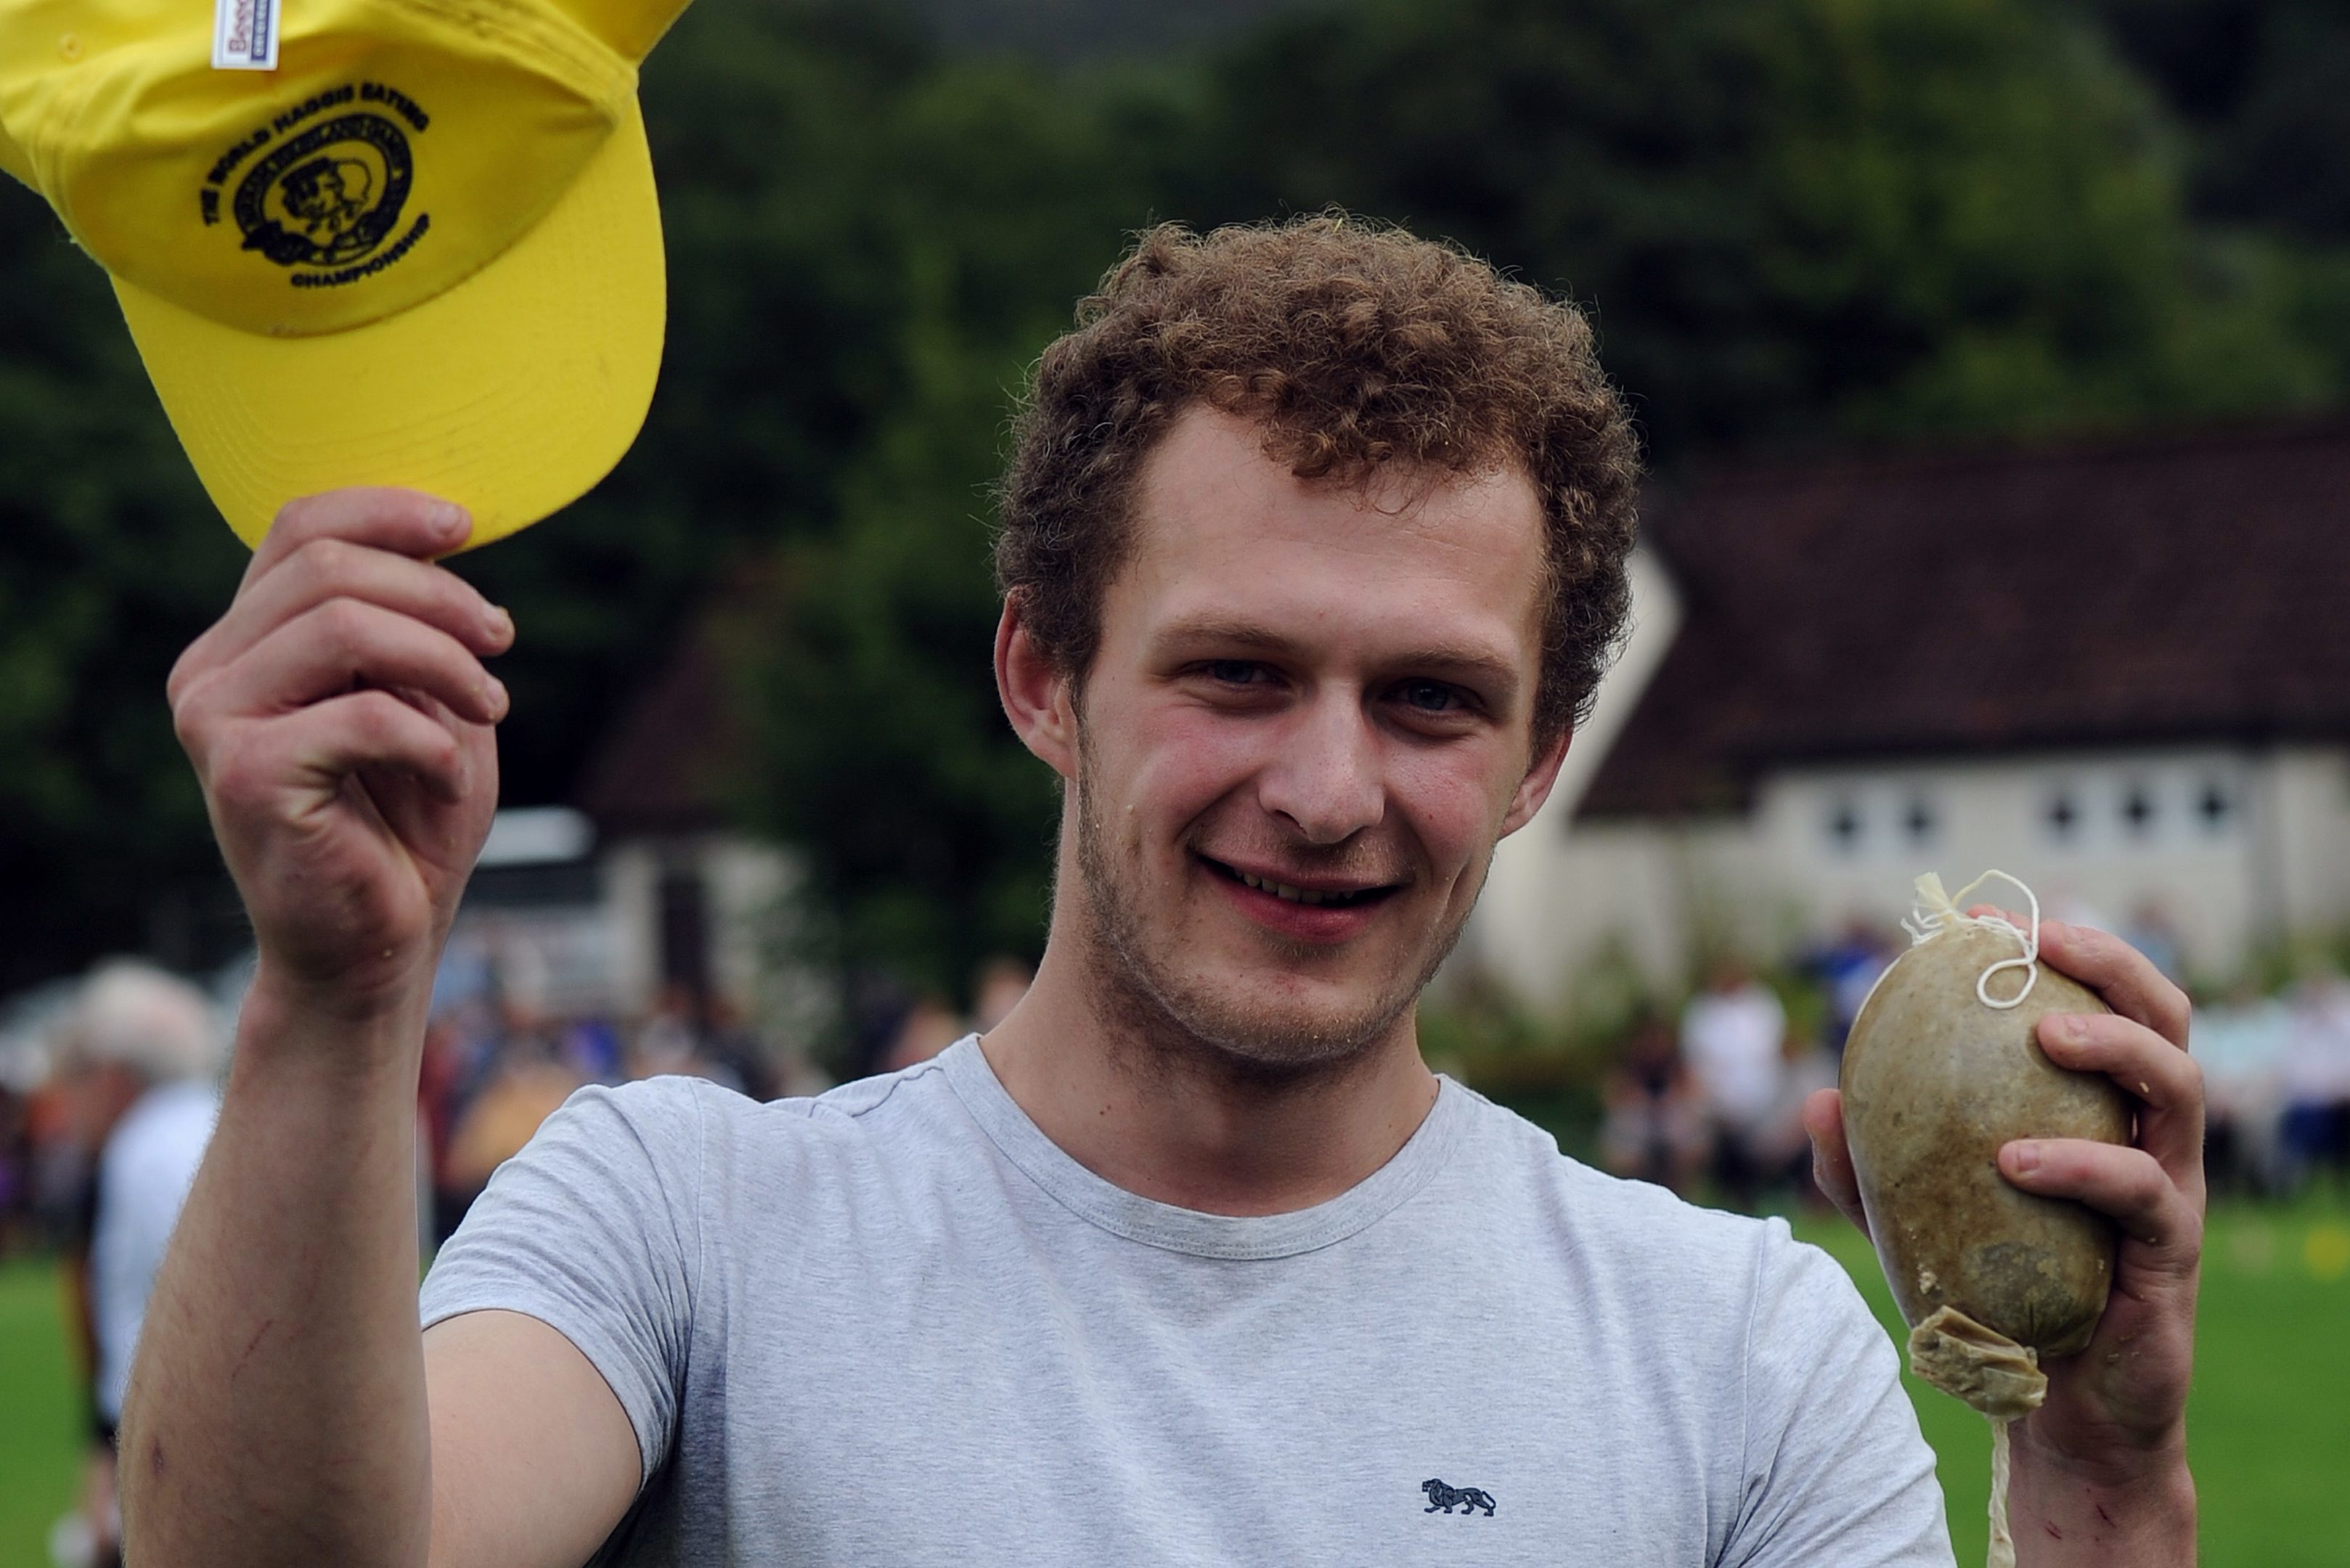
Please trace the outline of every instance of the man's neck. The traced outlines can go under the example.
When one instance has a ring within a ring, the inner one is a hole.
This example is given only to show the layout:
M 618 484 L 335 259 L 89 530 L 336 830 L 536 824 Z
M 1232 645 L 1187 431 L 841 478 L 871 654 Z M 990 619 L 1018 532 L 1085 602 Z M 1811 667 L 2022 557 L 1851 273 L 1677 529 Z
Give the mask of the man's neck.
M 1346 1062 L 1309 1073 L 1269 1075 L 1235 1068 L 1204 1048 L 1188 1053 L 1140 1036 L 1130 1020 L 1113 1016 L 1073 965 L 1048 953 L 1027 996 L 982 1043 L 989 1064 L 1016 1103 L 1058 1147 L 1097 1175 L 1140 1197 L 1198 1210 L 1235 1216 L 1292 1212 L 1339 1196 L 1385 1165 L 1420 1127 L 1436 1100 L 1438 1083 L 1419 1056 L 1412 1017 L 1407 1012 L 1385 1035 Z

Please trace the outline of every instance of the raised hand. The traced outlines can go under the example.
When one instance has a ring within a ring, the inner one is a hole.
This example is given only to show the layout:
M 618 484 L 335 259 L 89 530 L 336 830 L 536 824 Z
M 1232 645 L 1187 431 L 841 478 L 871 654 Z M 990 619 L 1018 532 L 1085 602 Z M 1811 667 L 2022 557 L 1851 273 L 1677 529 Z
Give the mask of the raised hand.
M 507 711 L 506 691 L 480 661 L 511 645 L 512 621 L 455 575 L 431 563 L 464 542 L 471 524 L 462 510 L 410 491 L 355 488 L 287 504 L 259 547 L 227 612 L 183 653 L 167 684 L 177 732 L 198 773 L 216 836 L 254 923 L 264 978 L 327 1015 L 368 1016 L 419 1002 L 496 804 L 494 724 Z

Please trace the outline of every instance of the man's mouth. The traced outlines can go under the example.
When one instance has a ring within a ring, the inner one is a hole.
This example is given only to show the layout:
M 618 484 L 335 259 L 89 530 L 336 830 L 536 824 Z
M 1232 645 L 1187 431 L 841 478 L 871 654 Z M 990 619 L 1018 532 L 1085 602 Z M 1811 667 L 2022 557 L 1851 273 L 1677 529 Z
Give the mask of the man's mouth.
M 1219 875 L 1251 888 L 1286 901 L 1311 907 L 1345 908 L 1363 905 L 1385 898 L 1399 890 L 1399 884 L 1348 885 L 1326 882 L 1315 886 L 1315 879 L 1292 883 L 1276 876 L 1253 873 L 1202 855 L 1198 857 Z

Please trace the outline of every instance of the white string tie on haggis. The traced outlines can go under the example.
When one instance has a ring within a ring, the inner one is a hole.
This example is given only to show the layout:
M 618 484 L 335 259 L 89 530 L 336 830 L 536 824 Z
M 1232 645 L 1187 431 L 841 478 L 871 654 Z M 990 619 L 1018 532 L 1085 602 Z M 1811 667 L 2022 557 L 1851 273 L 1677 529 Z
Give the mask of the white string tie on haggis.
M 1929 871 L 1916 878 L 1917 901 L 1901 923 L 1918 946 L 1958 923 L 2006 931 L 2016 938 L 2022 949 L 2020 956 L 1989 966 L 1977 980 L 1976 996 L 1986 1006 L 2003 1011 L 2017 1007 L 2032 993 L 2038 978 L 2040 907 L 2033 889 L 2013 875 L 1992 868 L 1952 894 L 1946 893 L 1939 874 Z M 1974 916 L 1964 913 L 1964 900 L 1989 880 L 2002 879 L 2022 893 L 2030 909 L 2028 928 L 2020 926 L 2001 912 Z M 2001 1001 L 1989 990 L 1992 977 L 2003 971 L 2021 968 L 2025 981 L 2014 996 Z

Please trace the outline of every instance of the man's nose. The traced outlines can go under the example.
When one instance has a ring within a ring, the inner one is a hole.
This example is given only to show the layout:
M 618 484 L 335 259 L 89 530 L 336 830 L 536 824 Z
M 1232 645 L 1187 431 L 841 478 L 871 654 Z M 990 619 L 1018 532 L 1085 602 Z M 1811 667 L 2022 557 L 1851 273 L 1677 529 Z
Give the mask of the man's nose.
M 1288 820 L 1310 844 L 1335 845 L 1383 819 L 1385 799 L 1377 734 L 1356 693 L 1335 691 L 1319 693 L 1294 714 L 1292 722 L 1283 727 L 1278 752 L 1260 776 L 1259 800 L 1265 810 Z

